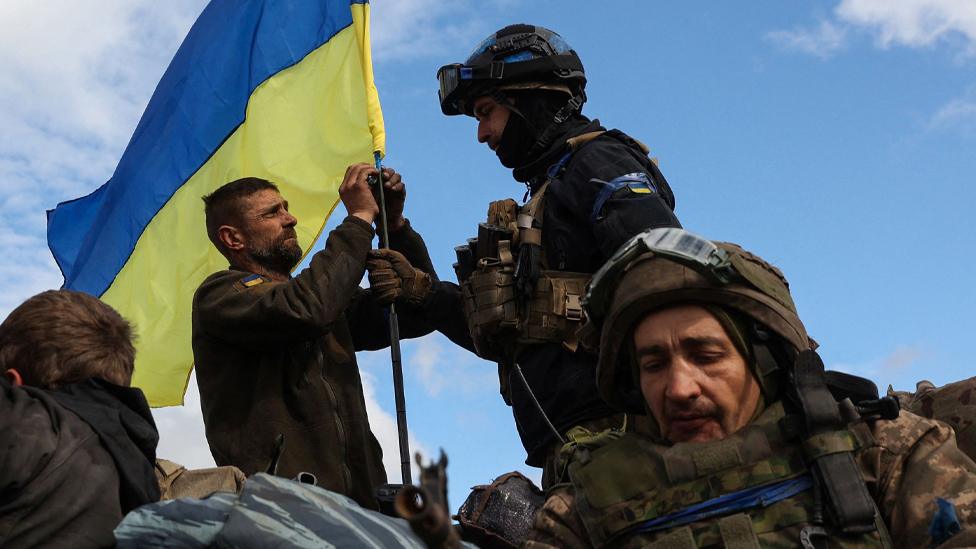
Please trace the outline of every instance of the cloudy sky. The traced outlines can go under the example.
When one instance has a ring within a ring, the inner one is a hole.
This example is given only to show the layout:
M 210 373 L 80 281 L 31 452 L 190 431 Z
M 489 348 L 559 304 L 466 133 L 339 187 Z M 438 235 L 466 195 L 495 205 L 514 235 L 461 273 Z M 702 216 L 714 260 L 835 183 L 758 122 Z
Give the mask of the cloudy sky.
M 437 104 L 435 70 L 442 64 L 462 61 L 480 39 L 509 22 L 531 22 L 558 30 L 579 53 L 587 69 L 589 102 L 583 111 L 648 143 L 677 195 L 677 212 L 687 228 L 709 237 L 741 243 L 779 265 L 791 281 L 797 304 L 828 365 L 907 389 L 924 377 L 940 384 L 971 375 L 968 344 L 976 302 L 972 288 L 976 151 L 976 4 L 970 0 L 853 0 L 786 3 L 768 0 L 744 4 L 695 1 L 678 3 L 651 2 L 374 0 L 373 7 L 375 72 L 387 122 L 389 164 L 402 172 L 409 187 L 408 217 L 426 238 L 441 277 L 451 279 L 452 248 L 472 235 L 490 200 L 523 194 L 486 147 L 475 142 L 475 125 L 468 119 L 442 117 Z M 0 220 L 0 318 L 27 297 L 63 282 L 45 244 L 45 209 L 91 191 L 109 178 L 158 80 L 205 1 L 7 1 L 0 3 Z M 459 504 L 468 487 L 513 469 L 540 476 L 525 465 L 511 415 L 498 396 L 495 368 L 434 335 L 404 344 L 408 411 L 414 447 L 430 452 L 442 447 L 449 454 L 452 506 Z M 203 434 L 195 385 L 191 385 L 185 407 L 156 410 L 161 433 L 160 455 L 197 467 L 212 464 Z M 391 479 L 399 478 L 388 353 L 360 354 L 372 425 L 384 444 Z

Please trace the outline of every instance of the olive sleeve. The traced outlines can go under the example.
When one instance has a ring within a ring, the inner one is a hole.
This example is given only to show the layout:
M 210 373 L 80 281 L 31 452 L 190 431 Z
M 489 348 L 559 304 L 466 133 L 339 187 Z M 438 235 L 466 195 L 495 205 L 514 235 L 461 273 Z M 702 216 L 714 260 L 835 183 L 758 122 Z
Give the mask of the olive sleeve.
M 200 286 L 194 296 L 193 309 L 195 319 L 203 331 L 226 341 L 248 346 L 310 339 L 328 332 L 336 321 L 341 318 L 355 297 L 362 293 L 359 284 L 365 271 L 365 261 L 374 234 L 371 225 L 350 215 L 329 234 L 324 249 L 315 254 L 307 268 L 289 281 L 275 282 L 241 271 L 228 270 L 213 275 Z

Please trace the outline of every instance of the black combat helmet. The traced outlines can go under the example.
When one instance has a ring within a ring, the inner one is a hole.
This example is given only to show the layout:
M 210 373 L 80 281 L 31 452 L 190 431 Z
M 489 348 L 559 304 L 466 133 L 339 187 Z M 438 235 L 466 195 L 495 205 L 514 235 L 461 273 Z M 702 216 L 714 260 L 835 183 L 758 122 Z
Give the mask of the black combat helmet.
M 447 115 L 471 114 L 471 102 L 476 97 L 507 89 L 544 89 L 565 92 L 572 103 L 571 111 L 579 110 L 586 98 L 584 91 L 586 80 L 582 63 L 576 53 L 560 35 L 548 29 L 533 25 L 518 24 L 508 26 L 494 33 L 482 41 L 463 64 L 452 64 L 441 67 L 436 74 L 440 84 L 439 98 L 443 113 Z

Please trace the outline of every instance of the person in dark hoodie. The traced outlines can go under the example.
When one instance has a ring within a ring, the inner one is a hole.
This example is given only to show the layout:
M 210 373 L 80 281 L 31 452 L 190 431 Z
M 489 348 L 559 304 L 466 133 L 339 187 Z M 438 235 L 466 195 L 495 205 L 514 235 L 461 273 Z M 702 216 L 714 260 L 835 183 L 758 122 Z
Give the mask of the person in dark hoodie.
M 507 26 L 483 40 L 464 63 L 446 65 L 438 71 L 440 105 L 445 115 L 465 114 L 478 120 L 477 141 L 487 144 L 516 180 L 525 184 L 531 197 L 521 208 L 512 200 L 493 202 L 489 208 L 488 223 L 479 229 L 478 245 L 460 248 L 458 270 L 462 290 L 453 295 L 465 304 L 471 341 L 465 346 L 476 349 L 479 355 L 498 362 L 503 396 L 512 407 L 517 427 L 527 454 L 526 464 L 544 468 L 543 485 L 549 485 L 559 437 L 577 424 L 605 428 L 621 425 L 624 420 L 599 399 L 595 384 L 596 355 L 576 348 L 575 332 L 581 317 L 580 299 L 587 280 L 624 241 L 647 228 L 678 227 L 672 191 L 644 145 L 618 130 L 609 130 L 583 115 L 586 78 L 580 59 L 560 35 L 542 27 L 520 24 Z M 374 251 L 374 265 L 385 259 L 393 268 L 373 270 L 372 282 L 392 287 L 391 272 L 412 273 L 394 252 Z M 539 412 L 536 398 L 548 419 Z
M 147 401 L 139 389 L 129 387 L 135 358 L 130 324 L 113 309 L 90 295 L 68 290 L 42 292 L 19 305 L 0 326 L 0 421 L 0 543 L 2 547 L 105 547 L 114 545 L 113 529 L 130 509 L 158 500 L 160 495 L 153 469 L 158 435 Z

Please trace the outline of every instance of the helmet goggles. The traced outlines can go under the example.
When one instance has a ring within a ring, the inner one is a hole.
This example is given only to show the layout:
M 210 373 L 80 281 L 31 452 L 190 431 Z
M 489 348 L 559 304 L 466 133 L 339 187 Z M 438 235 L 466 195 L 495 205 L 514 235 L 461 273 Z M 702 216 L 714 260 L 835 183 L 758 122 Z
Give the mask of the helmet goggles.
M 482 41 L 464 64 L 456 63 L 443 66 L 436 72 L 439 83 L 439 99 L 445 115 L 469 114 L 464 104 L 473 90 L 477 88 L 487 89 L 509 83 L 535 80 L 544 81 L 555 79 L 578 79 L 585 83 L 582 64 L 575 53 L 560 36 L 547 30 L 544 35 L 537 32 L 517 32 L 499 37 L 493 35 Z
M 616 283 L 635 259 L 642 255 L 649 253 L 675 261 L 693 269 L 717 284 L 723 285 L 728 284 L 739 278 L 738 273 L 732 263 L 729 254 L 711 241 L 680 228 L 659 228 L 645 231 L 633 237 L 620 248 L 594 275 L 583 303 L 590 320 L 601 320 L 608 314 Z

